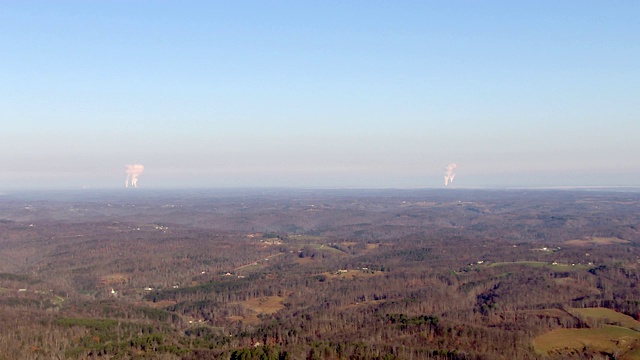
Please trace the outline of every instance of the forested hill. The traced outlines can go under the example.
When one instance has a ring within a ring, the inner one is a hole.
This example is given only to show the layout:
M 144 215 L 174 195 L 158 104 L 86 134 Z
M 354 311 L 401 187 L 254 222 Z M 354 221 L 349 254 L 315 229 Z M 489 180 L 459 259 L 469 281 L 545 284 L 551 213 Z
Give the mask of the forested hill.
M 640 293 L 638 282 L 640 251 L 640 192 L 540 190 L 317 190 L 131 191 L 14 193 L 0 197 L 0 359 L 413 359 L 632 359 L 640 356 Z

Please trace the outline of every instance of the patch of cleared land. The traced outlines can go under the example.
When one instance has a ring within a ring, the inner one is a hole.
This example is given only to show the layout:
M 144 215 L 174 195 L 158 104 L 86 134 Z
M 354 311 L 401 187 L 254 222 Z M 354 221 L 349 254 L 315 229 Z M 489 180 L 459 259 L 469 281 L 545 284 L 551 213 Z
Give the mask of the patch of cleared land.
M 563 354 L 582 353 L 584 348 L 588 348 L 590 352 L 596 352 L 612 354 L 615 352 L 622 353 L 632 350 L 636 351 L 639 345 L 640 333 L 630 329 L 622 327 L 609 325 L 606 325 L 600 328 L 590 329 L 560 329 L 549 332 L 535 338 L 533 341 L 534 348 L 537 353 L 542 354 L 556 353 Z
M 598 322 L 608 324 L 612 324 L 621 326 L 638 331 L 640 331 L 640 322 L 637 321 L 630 316 L 605 308 L 573 308 L 570 312 L 577 317 L 588 323 L 593 322 Z M 591 326 L 596 326 L 596 324 L 588 324 Z
M 144 305 L 153 308 L 164 308 L 175 305 L 177 302 L 173 300 L 161 300 L 156 302 L 148 301 L 150 302 L 145 302 Z
M 327 277 L 327 279 L 347 279 L 362 278 L 366 278 L 378 275 L 381 272 L 377 272 L 370 270 L 365 270 L 357 269 L 355 270 L 340 270 L 336 272 L 326 272 L 321 274 Z
M 618 358 L 621 360 L 636 360 L 640 359 L 640 346 L 630 350 L 620 357 Z
M 495 267 L 511 265 L 522 265 L 534 267 L 543 267 L 548 265 L 552 266 L 546 262 L 534 261 L 517 261 L 515 262 L 499 262 L 491 263 L 487 266 L 490 267 Z
M 366 250 L 373 250 L 378 248 L 382 246 L 381 244 L 366 244 Z
M 313 248 L 324 251 L 334 252 L 341 253 L 345 253 L 345 252 L 339 249 L 329 246 L 322 244 L 311 244 L 310 246 Z
M 617 238 L 592 237 L 592 238 L 583 239 L 579 239 L 569 240 L 564 242 L 565 245 L 574 246 L 580 246 L 599 245 L 603 245 L 624 244 L 630 241 Z
M 573 315 L 581 319 L 594 328 L 582 329 L 561 329 L 552 331 L 537 337 L 533 341 L 535 351 L 540 354 L 581 354 L 586 347 L 592 353 L 617 354 L 619 359 L 640 359 L 640 323 L 631 317 L 613 310 L 604 308 L 574 308 L 567 311 Z M 608 324 L 599 326 L 601 324 Z
M 284 308 L 284 302 L 285 298 L 280 296 L 271 296 L 267 297 L 263 297 L 240 302 L 237 302 L 252 313 L 244 316 L 234 315 L 227 318 L 232 321 L 242 321 L 249 324 L 257 324 L 261 322 L 257 315 L 264 314 L 272 314 Z
M 59 306 L 65 301 L 64 298 L 60 297 L 61 296 L 54 295 L 52 302 L 54 305 Z
M 491 263 L 486 266 L 491 267 L 498 267 L 512 265 L 520 265 L 538 268 L 545 267 L 564 267 L 563 271 L 579 269 L 583 270 L 588 269 L 592 267 L 591 265 L 583 264 L 568 264 L 552 263 L 537 261 L 516 261 L 514 262 L 497 262 Z
M 564 278 L 556 278 L 552 280 L 557 284 L 563 286 L 569 289 L 573 289 L 581 292 L 585 294 L 596 295 L 600 294 L 600 290 L 584 281 L 580 281 L 570 277 Z
M 271 296 L 267 297 L 264 297 L 248 300 L 240 303 L 248 309 L 257 313 L 266 314 L 272 314 L 284 308 L 284 297 L 278 296 Z
M 326 241 L 326 237 L 321 236 L 307 235 L 293 235 L 286 238 L 289 240 L 295 241 L 310 242 L 322 242 Z
M 128 278 L 126 275 L 118 273 L 115 274 L 107 275 L 106 275 L 101 278 L 101 283 L 105 285 L 114 285 L 123 284 L 127 282 Z

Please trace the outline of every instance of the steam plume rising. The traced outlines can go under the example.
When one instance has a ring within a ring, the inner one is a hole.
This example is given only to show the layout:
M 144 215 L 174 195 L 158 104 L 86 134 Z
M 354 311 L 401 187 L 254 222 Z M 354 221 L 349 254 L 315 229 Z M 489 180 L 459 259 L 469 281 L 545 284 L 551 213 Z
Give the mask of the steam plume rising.
M 138 178 L 143 172 L 144 170 L 144 166 L 140 164 L 131 164 L 125 166 L 127 176 L 125 182 L 125 187 L 129 188 L 130 183 L 132 187 L 137 188 L 137 184 Z
M 451 163 L 446 166 L 445 170 L 444 181 L 445 186 L 447 186 L 451 183 L 452 183 L 456 175 L 454 171 L 457 166 L 457 164 L 453 163 Z

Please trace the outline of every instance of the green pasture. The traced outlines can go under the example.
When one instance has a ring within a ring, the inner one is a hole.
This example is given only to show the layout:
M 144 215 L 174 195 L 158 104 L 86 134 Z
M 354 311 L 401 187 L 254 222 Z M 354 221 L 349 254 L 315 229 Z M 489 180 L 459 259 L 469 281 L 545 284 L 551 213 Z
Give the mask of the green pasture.
M 573 315 L 589 323 L 590 321 L 597 321 L 606 324 L 617 325 L 634 330 L 640 331 L 640 322 L 627 315 L 615 311 L 610 309 L 597 307 L 599 308 L 575 308 L 570 311 Z

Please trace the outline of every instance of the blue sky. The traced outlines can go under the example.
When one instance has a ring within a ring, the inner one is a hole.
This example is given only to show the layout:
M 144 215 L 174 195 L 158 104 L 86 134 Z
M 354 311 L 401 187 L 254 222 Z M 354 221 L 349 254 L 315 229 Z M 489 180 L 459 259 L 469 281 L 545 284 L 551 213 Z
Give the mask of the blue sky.
M 186 187 L 443 187 L 444 166 L 457 162 L 455 187 L 510 186 L 640 186 L 640 4 L 636 1 L 580 1 L 15 1 L 0 2 L 0 188 L 123 188 L 126 164 L 140 163 L 146 167 L 138 185 L 147 188 Z

